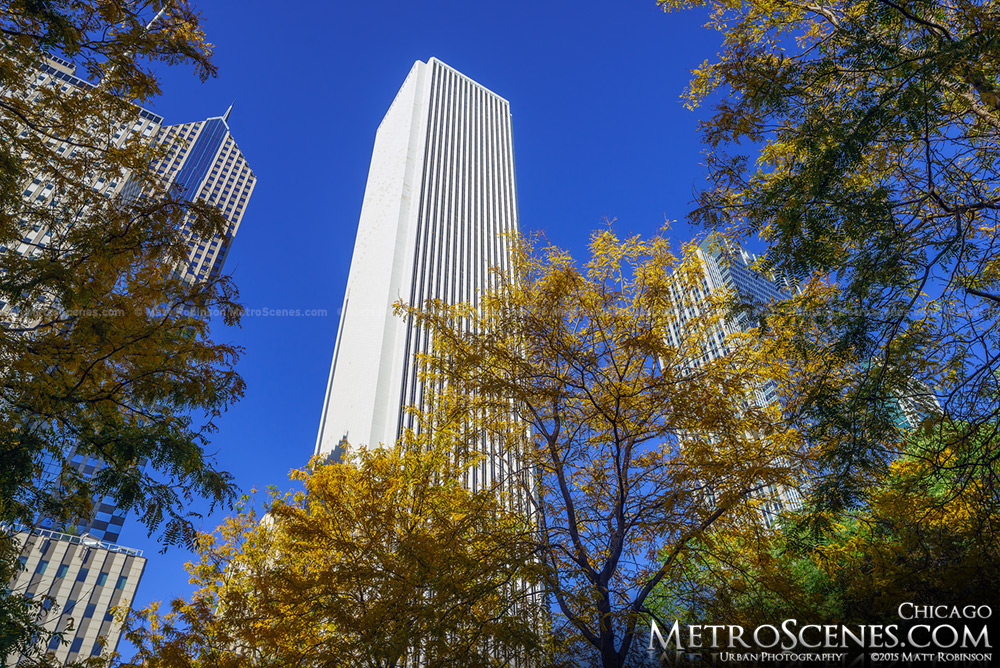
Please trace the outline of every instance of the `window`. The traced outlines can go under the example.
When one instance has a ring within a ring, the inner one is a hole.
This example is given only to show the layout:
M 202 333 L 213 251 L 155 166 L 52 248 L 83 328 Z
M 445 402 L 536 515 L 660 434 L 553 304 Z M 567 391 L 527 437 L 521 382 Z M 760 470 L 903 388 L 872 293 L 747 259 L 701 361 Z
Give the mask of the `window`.
M 82 646 L 83 638 L 76 638 L 73 642 L 70 649 L 70 653 L 78 653 Z
M 125 586 L 127 579 L 125 575 L 119 577 L 116 585 L 116 589 L 118 589 L 123 590 Z
M 92 618 L 96 610 L 96 604 L 91 603 L 86 606 L 83 617 L 88 618 Z
M 61 644 L 61 640 L 57 635 L 49 641 L 48 646 L 48 650 L 57 650 Z
M 91 656 L 97 656 L 101 654 L 102 647 L 100 642 L 95 642 L 91 652 Z
M 89 574 L 89 569 L 81 569 L 76 579 L 77 582 L 81 582 L 85 580 Z
M 50 561 L 46 560 L 41 560 L 38 564 L 35 570 L 35 574 L 44 574 Z
M 108 577 L 108 573 L 107 572 L 103 572 L 98 575 L 97 585 L 102 586 L 106 583 Z

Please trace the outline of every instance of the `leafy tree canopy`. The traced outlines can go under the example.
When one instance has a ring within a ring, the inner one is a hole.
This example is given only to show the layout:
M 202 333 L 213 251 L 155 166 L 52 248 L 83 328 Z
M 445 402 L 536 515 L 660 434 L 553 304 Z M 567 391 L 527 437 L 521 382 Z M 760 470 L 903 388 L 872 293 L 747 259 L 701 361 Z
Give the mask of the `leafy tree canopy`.
M 151 166 L 167 149 L 132 129 L 142 106 L 159 94 L 155 65 L 189 65 L 201 79 L 216 74 L 197 12 L 188 1 L 102 0 L 9 0 L 0 7 L 0 203 L 0 527 L 5 565 L 0 574 L 6 582 L 17 562 L 10 550 L 13 527 L 47 517 L 65 527 L 92 513 L 92 499 L 107 495 L 123 510 L 132 509 L 167 544 L 190 541 L 194 535 L 187 506 L 194 496 L 225 504 L 236 498 L 231 476 L 216 469 L 205 449 L 216 417 L 243 394 L 243 381 L 232 368 L 240 350 L 211 340 L 207 312 L 220 312 L 231 325 L 238 321 L 235 286 L 226 278 L 193 285 L 181 281 L 173 270 L 188 257 L 182 222 L 201 238 L 221 232 L 226 222 L 218 211 L 177 191 L 167 192 Z M 4 611 L 0 624 L 22 631 L 3 635 L 0 657 L 25 640 L 27 629 Z M 70 453 L 104 462 L 94 476 L 83 476 L 70 462 Z M 52 73 L 57 63 L 75 63 L 77 79 L 69 85 Z M 3 594 L 2 611 L 21 605 Z
M 730 536 L 726 550 L 717 548 L 710 559 L 689 563 L 687 587 L 658 591 L 657 607 L 662 618 L 701 623 L 710 618 L 714 623 L 737 624 L 751 627 L 784 619 L 800 619 L 804 623 L 899 624 L 898 607 L 903 601 L 919 605 L 978 606 L 998 600 L 1000 576 L 1000 527 L 995 510 L 998 488 L 997 466 L 979 468 L 981 474 L 974 482 L 955 474 L 955 465 L 976 449 L 963 440 L 945 450 L 926 443 L 939 437 L 922 429 L 910 434 L 910 454 L 895 460 L 885 481 L 875 489 L 866 508 L 834 514 L 831 533 L 818 543 L 796 528 L 794 521 L 758 540 Z M 920 453 L 933 452 L 946 461 L 930 461 Z
M 180 221 L 189 221 L 196 235 L 212 235 L 226 224 L 217 210 L 164 189 L 151 164 L 165 150 L 130 129 L 144 103 L 159 93 L 153 62 L 191 64 L 202 78 L 215 74 L 196 13 L 187 2 L 165 2 L 158 20 L 151 22 L 161 4 L 95 0 L 6 3 L 0 19 L 0 66 L 3 181 L 0 185 L 0 299 L 4 303 L 0 332 L 0 448 L 4 462 L 0 491 L 0 521 L 31 523 L 41 514 L 67 521 L 86 513 L 87 500 L 108 493 L 122 509 L 137 508 L 152 531 L 162 526 L 167 544 L 191 536 L 182 508 L 194 493 L 218 502 L 233 498 L 230 476 L 214 470 L 203 449 L 214 418 L 242 394 L 243 383 L 232 367 L 239 350 L 211 341 L 205 309 L 219 309 L 230 323 L 236 322 L 235 289 L 228 278 L 191 286 L 175 276 L 174 268 L 188 256 Z M 66 59 L 97 83 L 68 89 L 35 80 L 49 55 Z M 107 465 L 90 480 L 66 466 L 69 451 L 102 459 Z M 102 183 L 133 184 L 132 196 L 109 197 Z M 53 198 L 30 197 L 21 192 L 37 180 Z M 50 232 L 22 249 L 22 237 L 31 230 Z M 53 464 L 46 478 L 41 468 L 47 457 Z
M 1000 410 L 997 357 L 1000 307 L 1000 186 L 998 138 L 1000 134 L 1000 7 L 995 1 L 881 0 L 730 2 L 711 0 L 659 0 L 664 10 L 707 7 L 710 25 L 726 35 L 720 54 L 697 68 L 685 97 L 690 105 L 713 103 L 714 115 L 702 125 L 710 177 L 691 218 L 742 240 L 759 234 L 770 247 L 765 266 L 803 280 L 816 276 L 836 287 L 809 314 L 823 323 L 824 335 L 801 343 L 836 366 L 849 362 L 855 372 L 849 382 L 828 383 L 822 375 L 802 390 L 812 421 L 811 438 L 839 440 L 824 461 L 831 485 L 821 485 L 817 508 L 841 511 L 862 502 L 866 477 L 893 459 L 899 411 L 943 415 L 941 433 L 979 448 L 969 467 L 996 462 L 996 439 L 982 437 L 993 431 Z M 938 438 L 932 447 L 947 448 L 955 444 Z
M 472 397 L 482 426 L 531 476 L 516 479 L 537 518 L 544 582 L 553 599 L 555 639 L 567 665 L 627 666 L 639 651 L 635 634 L 646 632 L 647 597 L 654 588 L 684 575 L 679 569 L 695 542 L 737 525 L 763 530 L 761 507 L 781 489 L 795 489 L 809 473 L 811 457 L 797 430 L 789 427 L 780 406 L 758 403 L 754 394 L 771 382 L 786 383 L 785 352 L 776 346 L 766 349 L 727 324 L 721 295 L 709 295 L 695 248 L 688 248 L 679 260 L 664 239 L 618 238 L 608 229 L 592 235 L 589 258 L 579 265 L 560 248 L 523 241 L 515 248 L 512 271 L 495 274 L 493 288 L 484 292 L 474 307 L 433 302 L 404 309 L 435 341 L 435 351 L 425 359 L 432 382 L 463 389 Z
M 219 528 L 217 536 L 203 534 L 198 541 L 199 564 L 188 564 L 193 583 L 200 587 L 189 601 L 176 600 L 165 615 L 154 606 L 140 613 L 126 636 L 140 648 L 132 664 L 160 668 L 200 665 L 227 666 L 357 666 L 393 668 L 418 659 L 422 665 L 464 667 L 513 665 L 516 657 L 540 656 L 542 611 L 534 591 L 533 539 L 523 514 L 511 512 L 504 494 L 493 486 L 470 492 L 465 481 L 477 458 L 456 457 L 455 443 L 442 434 L 455 432 L 443 426 L 437 437 L 412 436 L 405 446 L 356 450 L 349 460 L 293 473 L 293 479 L 304 482 L 305 492 L 274 498 L 263 521 L 249 505 Z

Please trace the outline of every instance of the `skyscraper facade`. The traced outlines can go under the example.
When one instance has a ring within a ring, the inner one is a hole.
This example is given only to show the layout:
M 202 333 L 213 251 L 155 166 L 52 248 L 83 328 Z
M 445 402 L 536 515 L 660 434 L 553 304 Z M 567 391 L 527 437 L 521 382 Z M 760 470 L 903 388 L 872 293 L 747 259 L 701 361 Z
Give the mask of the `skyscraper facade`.
M 256 183 L 256 178 L 230 132 L 228 122 L 232 105 L 224 115 L 200 121 L 163 127 L 156 140 L 169 147 L 167 156 L 156 165 L 156 171 L 164 178 L 166 187 L 181 186 L 189 202 L 201 199 L 221 210 L 228 224 L 224 232 L 210 239 L 200 239 L 192 237 L 189 220 L 184 222 L 190 248 L 187 262 L 177 270 L 189 282 L 210 280 L 218 277 L 239 227 Z
M 694 251 L 703 269 L 701 285 L 692 286 L 686 291 L 679 285 L 674 286 L 674 302 L 676 306 L 668 330 L 669 344 L 679 345 L 686 323 L 710 308 L 710 296 L 725 291 L 737 296 L 741 301 L 764 305 L 790 298 L 797 289 L 793 283 L 775 275 L 766 275 L 755 267 L 758 257 L 748 252 L 737 243 L 716 235 L 709 235 Z M 702 360 L 709 361 L 728 354 L 727 337 L 734 333 L 747 331 L 756 325 L 741 313 L 735 317 L 724 319 L 710 332 L 703 351 Z M 771 487 L 756 494 L 764 523 L 770 526 L 781 512 L 801 505 L 801 495 L 796 489 Z M 761 407 L 778 400 L 777 388 L 771 382 L 755 389 L 754 399 Z
M 349 446 L 393 444 L 413 419 L 404 407 L 425 408 L 425 397 L 417 371 L 416 355 L 430 351 L 425 332 L 392 313 L 395 301 L 418 305 L 429 299 L 477 304 L 480 292 L 491 286 L 491 268 L 502 270 L 509 268 L 509 250 L 518 226 L 510 110 L 508 101 L 433 57 L 414 64 L 377 131 L 317 442 L 316 455 L 340 457 Z M 490 483 L 505 472 L 488 458 L 472 474 L 472 487 Z
M 92 85 L 77 76 L 76 67 L 71 63 L 56 56 L 48 56 L 28 75 L 27 101 L 31 102 L 43 95 L 55 93 L 66 96 L 86 94 Z M 164 120 L 160 115 L 136 107 L 134 117 L 120 122 L 108 139 L 108 148 L 120 148 L 137 135 L 150 142 L 159 134 Z M 61 231 L 34 220 L 25 222 L 22 239 L 10 248 L 0 245 L 0 253 L 10 252 L 29 257 L 40 257 Z M 58 207 L 60 198 L 53 180 L 47 177 L 43 169 L 29 182 L 24 184 L 22 198 L 36 207 Z M 130 172 L 125 169 L 119 176 L 93 176 L 89 186 L 108 197 L 121 197 L 128 187 Z M 75 143 L 71 137 L 52 139 L 52 150 L 57 154 L 72 157 L 87 150 Z M 0 315 L 19 317 L 13 312 L 0 294 Z M 33 130 L 23 123 L 20 135 L 25 136 Z
M 112 607 L 130 607 L 147 562 L 141 551 L 118 544 L 126 513 L 107 497 L 94 500 L 93 513 L 67 526 L 41 516 L 34 527 L 0 527 L 11 532 L 21 547 L 21 569 L 7 586 L 10 591 L 44 602 L 40 621 L 47 630 L 63 632 L 64 639 L 54 638 L 46 649 L 57 662 L 64 663 L 108 654 L 117 648 L 122 624 L 111 614 Z M 153 167 L 162 177 L 164 187 L 180 186 L 189 201 L 201 199 L 219 208 L 228 223 L 224 232 L 209 239 L 193 238 L 187 218 L 183 224 L 190 248 L 187 262 L 176 268 L 178 275 L 191 283 L 218 278 L 257 180 L 228 129 L 230 109 L 222 116 L 185 124 L 164 126 L 162 116 L 137 108 L 135 118 L 123 121 L 112 136 L 112 145 L 120 146 L 138 134 L 145 142 L 167 144 L 167 155 Z M 49 57 L 30 75 L 33 96 L 44 86 L 64 94 L 85 94 L 91 84 L 77 77 L 73 64 L 57 57 Z M 45 473 L 56 486 L 62 466 L 68 466 L 84 477 L 94 477 L 105 463 L 71 448 L 60 462 L 49 461 Z M 38 256 L 58 231 L 27 223 L 24 236 L 17 248 L 0 248 L 0 252 L 14 252 L 24 256 Z M 86 185 L 110 197 L 133 198 L 141 193 L 127 171 L 116 179 L 98 178 Z M 42 173 L 26 185 L 22 197 L 38 206 L 58 206 L 59 195 Z M 17 318 L 19 314 L 11 312 L 0 296 L 0 317 Z M 78 150 L 70 140 L 54 148 L 58 152 Z M 20 656 L 12 656 L 8 665 L 16 665 Z
M 712 294 L 727 291 L 745 301 L 765 305 L 787 299 L 793 295 L 796 289 L 794 284 L 779 277 L 766 275 L 754 268 L 759 258 L 742 248 L 739 244 L 717 235 L 710 235 L 694 251 L 703 268 L 703 281 L 700 287 L 696 286 L 687 293 L 682 293 L 679 285 L 675 289 L 675 303 L 679 305 L 674 312 L 668 335 L 671 344 L 678 345 L 683 327 L 690 319 L 701 314 L 709 305 L 709 299 Z M 704 352 L 704 359 L 713 360 L 727 352 L 726 339 L 730 333 L 747 331 L 755 325 L 741 312 L 734 318 L 725 319 L 712 332 Z M 761 406 L 777 399 L 776 388 L 770 385 L 757 389 L 756 398 Z

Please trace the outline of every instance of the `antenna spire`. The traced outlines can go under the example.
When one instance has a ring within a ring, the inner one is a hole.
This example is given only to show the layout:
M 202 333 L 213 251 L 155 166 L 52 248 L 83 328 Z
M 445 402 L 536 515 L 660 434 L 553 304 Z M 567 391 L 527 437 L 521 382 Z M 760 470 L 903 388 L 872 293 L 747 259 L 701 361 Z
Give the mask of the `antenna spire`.
M 225 113 L 222 118 L 223 121 L 228 124 L 228 120 L 232 110 L 235 103 L 235 98 L 232 104 L 231 102 L 231 104 Z

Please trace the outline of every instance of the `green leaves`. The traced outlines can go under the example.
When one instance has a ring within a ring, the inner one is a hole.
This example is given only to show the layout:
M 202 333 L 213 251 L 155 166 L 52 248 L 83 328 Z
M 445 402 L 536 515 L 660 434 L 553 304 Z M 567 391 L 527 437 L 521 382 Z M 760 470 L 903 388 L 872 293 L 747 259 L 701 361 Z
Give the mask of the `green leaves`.
M 592 234 L 589 257 L 578 264 L 560 248 L 526 240 L 515 246 L 511 272 L 496 273 L 478 308 L 437 303 L 396 307 L 429 332 L 437 348 L 422 361 L 435 385 L 462 391 L 464 414 L 472 417 L 472 442 L 482 442 L 478 429 L 513 455 L 505 484 L 524 498 L 537 527 L 537 542 L 545 585 L 554 600 L 553 636 L 564 657 L 590 657 L 595 665 L 622 667 L 634 659 L 647 598 L 657 584 L 676 577 L 693 543 L 727 527 L 762 528 L 755 492 L 770 486 L 795 486 L 808 469 L 809 450 L 777 409 L 759 406 L 751 400 L 756 390 L 775 380 L 787 385 L 784 345 L 759 346 L 754 337 L 731 334 L 726 338 L 727 353 L 709 359 L 707 353 L 726 324 L 725 294 L 710 294 L 697 246 L 685 246 L 683 257 L 675 257 L 664 239 L 619 238 L 609 229 Z
M 965 477 L 972 469 L 960 465 L 964 459 L 981 456 L 989 447 L 983 440 L 956 444 L 952 435 L 925 427 L 909 434 L 907 454 L 891 464 L 887 474 L 874 484 L 864 506 L 825 515 L 828 529 L 820 540 L 793 517 L 760 542 L 738 541 L 690 566 L 690 585 L 680 591 L 662 592 L 660 615 L 703 624 L 705 619 L 721 619 L 751 627 L 781 619 L 808 619 L 810 623 L 898 623 L 900 603 L 967 605 L 986 605 L 998 596 L 998 530 L 996 508 L 996 466 L 980 467 L 976 478 Z
M 34 470 L 22 469 L 20 505 L 7 503 L 1 521 L 34 522 L 43 497 L 47 513 L 68 518 L 74 511 L 59 508 L 59 497 L 44 489 L 37 463 L 45 455 L 59 462 L 66 447 L 109 464 L 95 480 L 77 478 L 61 497 L 110 494 L 123 508 L 143 506 L 153 529 L 168 516 L 168 543 L 190 534 L 181 508 L 189 494 L 207 495 L 213 503 L 231 501 L 234 490 L 229 476 L 215 472 L 202 451 L 214 417 L 242 395 L 243 382 L 232 368 L 240 350 L 210 340 L 207 311 L 221 311 L 229 325 L 237 319 L 236 291 L 227 278 L 191 286 L 173 275 L 173 267 L 188 256 L 181 222 L 189 222 L 196 234 L 209 236 L 224 229 L 221 213 L 202 203 L 187 203 L 180 193 L 164 192 L 151 165 L 163 150 L 138 133 L 127 132 L 140 113 L 131 100 L 148 98 L 155 90 L 155 80 L 144 69 L 143 58 L 159 57 L 192 63 L 204 73 L 212 71 L 202 33 L 187 2 L 171 3 L 154 28 L 145 29 L 154 12 L 132 4 L 103 0 L 87 3 L 12 3 L 0 24 L 7 37 L 1 59 L 6 94 L 0 99 L 0 123 L 9 142 L 0 153 L 6 166 L 0 211 L 0 294 L 4 312 L 0 340 L 0 425 L 4 431 L 23 435 L 11 461 L 22 457 L 36 462 Z M 56 55 L 74 57 L 79 71 L 102 76 L 99 85 L 46 85 L 57 78 L 42 71 L 45 49 Z M 108 197 L 128 180 L 141 195 Z M 191 413 L 205 412 L 208 420 L 198 426 Z

